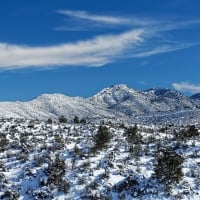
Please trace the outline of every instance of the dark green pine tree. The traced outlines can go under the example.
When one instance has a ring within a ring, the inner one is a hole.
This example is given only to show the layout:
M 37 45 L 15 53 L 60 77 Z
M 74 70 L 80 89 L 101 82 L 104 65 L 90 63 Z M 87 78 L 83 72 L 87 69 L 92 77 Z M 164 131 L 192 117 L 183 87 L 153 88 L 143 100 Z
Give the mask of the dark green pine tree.
M 74 121 L 75 124 L 78 124 L 79 122 L 79 118 L 76 116 L 75 116 L 73 121 Z
M 67 120 L 64 116 L 60 116 L 59 118 L 59 122 L 62 123 L 66 123 L 67 121 Z
M 106 148 L 109 143 L 111 139 L 111 135 L 107 127 L 102 125 L 100 125 L 98 130 L 96 134 L 93 139 L 95 145 L 94 145 L 93 149 L 94 151 L 101 150 L 105 148 Z
M 139 143 L 141 139 L 141 135 L 138 133 L 138 129 L 137 125 L 132 126 L 134 127 L 129 127 L 125 132 L 125 134 L 127 138 L 127 140 L 130 145 L 134 144 Z
M 170 191 L 172 184 L 179 183 L 179 182 L 183 176 L 182 169 L 183 158 L 173 150 L 172 150 L 168 148 L 162 148 L 164 149 L 159 149 L 157 153 L 156 162 L 154 169 L 154 173 L 157 180 L 158 180 L 166 186 L 166 191 Z

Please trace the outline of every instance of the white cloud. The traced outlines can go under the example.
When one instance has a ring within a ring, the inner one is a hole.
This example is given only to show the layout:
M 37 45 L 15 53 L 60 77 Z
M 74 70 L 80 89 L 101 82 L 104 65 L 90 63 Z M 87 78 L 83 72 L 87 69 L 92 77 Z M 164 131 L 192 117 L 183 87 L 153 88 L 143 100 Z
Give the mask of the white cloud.
M 70 17 L 80 18 L 81 19 L 88 20 L 101 23 L 114 24 L 114 25 L 123 24 L 127 24 L 131 23 L 131 20 L 127 18 L 120 17 L 116 17 L 103 15 L 97 15 L 91 14 L 85 11 L 80 11 L 64 10 L 60 10 L 56 12 Z
M 154 55 L 166 53 L 179 50 L 188 48 L 194 46 L 199 45 L 197 44 L 189 43 L 187 44 L 176 44 L 166 45 L 162 45 L 146 51 L 147 50 L 144 50 L 138 53 L 133 54 L 132 57 L 139 57 L 137 58 L 144 57 L 148 57 Z
M 84 41 L 80 41 L 49 46 L 29 46 L 9 44 L 0 42 L 0 69 L 12 69 L 32 67 L 45 68 L 60 66 L 102 66 L 108 63 L 113 62 L 120 58 L 141 58 L 164 53 L 175 51 L 197 45 L 197 43 L 171 42 L 167 41 L 164 35 L 165 31 L 183 28 L 183 26 L 190 26 L 199 23 L 199 20 L 183 23 L 169 23 L 145 19 L 130 17 L 121 17 L 101 15 L 96 15 L 83 11 L 60 10 L 58 13 L 81 20 L 89 20 L 93 24 L 106 26 L 106 23 L 110 28 L 112 24 L 115 27 L 122 27 L 119 25 L 128 25 L 131 30 L 118 34 L 107 34 L 95 37 Z M 74 31 L 83 30 L 85 23 L 82 27 L 78 22 L 78 26 L 68 26 L 67 30 L 72 30 Z M 65 28 L 64 26 L 61 30 Z
M 92 25 L 96 27 L 100 26 L 102 28 L 100 25 L 102 24 L 105 26 L 106 24 L 110 26 L 111 25 L 115 25 L 115 27 L 119 27 L 119 25 L 124 25 L 132 27 L 134 26 L 139 27 L 147 27 L 152 30 L 150 31 L 157 32 L 164 32 L 173 30 L 184 29 L 188 27 L 200 25 L 200 21 L 199 19 L 187 20 L 182 20 L 182 21 L 174 19 L 169 20 L 155 19 L 134 16 L 132 15 L 120 17 L 119 16 L 103 15 L 92 14 L 86 11 L 74 10 L 58 10 L 57 13 L 75 19 L 84 20 L 82 21 L 87 20 L 91 22 L 93 22 Z M 65 26 L 61 26 L 54 29 L 57 30 L 65 30 L 69 31 L 80 30 L 84 29 L 85 25 L 88 28 L 87 26 L 91 26 L 90 22 L 89 24 L 84 24 L 84 27 L 81 27 L 80 22 L 80 20 L 78 26 L 75 26 L 78 24 L 74 22 L 73 27 Z
M 138 28 L 151 27 L 157 24 L 160 28 L 159 24 L 161 23 L 156 20 L 155 20 L 148 18 L 143 18 L 141 17 L 139 18 L 135 16 L 129 15 L 124 16 L 104 15 L 100 15 L 94 14 L 84 11 L 64 10 L 58 10 L 57 13 L 65 16 L 65 24 L 54 28 L 54 30 L 59 31 L 86 31 L 104 29 L 120 29 L 123 27 L 127 27 L 134 28 L 132 27 Z
M 126 51 L 130 51 L 133 47 L 143 41 L 144 30 L 140 29 L 132 30 L 121 34 L 115 35 L 108 35 L 100 36 L 90 40 L 51 46 L 43 47 L 33 47 L 29 46 L 15 45 L 4 43 L 0 43 L 0 69 L 33 67 L 34 66 L 40 67 L 59 66 L 63 65 L 78 66 L 101 66 L 107 63 L 111 62 L 118 57 L 123 55 Z
M 199 26 L 200 22 L 200 20 L 199 19 L 196 19 L 192 20 L 187 20 L 179 21 L 175 20 L 169 21 L 157 21 L 157 24 L 155 24 L 154 30 L 158 32 L 164 32 L 174 30 L 178 30 L 185 29 L 189 27 L 192 27 Z
M 186 82 L 181 82 L 179 83 L 173 83 L 172 85 L 176 90 L 184 92 L 188 92 L 193 94 L 196 93 L 200 93 L 200 85 L 190 84 L 192 83 Z

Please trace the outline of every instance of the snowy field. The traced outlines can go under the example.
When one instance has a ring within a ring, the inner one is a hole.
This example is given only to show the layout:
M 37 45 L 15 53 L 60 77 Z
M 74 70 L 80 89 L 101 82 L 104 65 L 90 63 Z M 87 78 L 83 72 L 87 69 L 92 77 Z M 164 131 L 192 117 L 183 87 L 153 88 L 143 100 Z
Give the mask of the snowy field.
M 176 127 L 172 125 L 156 127 L 154 126 L 141 126 L 139 125 L 131 127 L 123 124 L 116 124 L 112 122 L 87 123 L 70 123 L 48 122 L 34 120 L 12 119 L 0 120 L 0 199 L 58 199 L 56 200 L 101 199 L 128 199 L 200 199 L 200 139 L 198 130 L 194 126 L 186 127 Z M 173 161 L 164 160 L 164 165 L 158 163 L 166 149 L 169 150 L 168 155 Z M 175 163 L 181 169 L 178 173 Z M 97 137 L 98 132 L 105 135 Z M 180 163 L 177 164 L 176 159 L 180 159 Z M 174 152 L 173 156 L 169 153 Z M 171 167 L 173 164 L 175 168 Z

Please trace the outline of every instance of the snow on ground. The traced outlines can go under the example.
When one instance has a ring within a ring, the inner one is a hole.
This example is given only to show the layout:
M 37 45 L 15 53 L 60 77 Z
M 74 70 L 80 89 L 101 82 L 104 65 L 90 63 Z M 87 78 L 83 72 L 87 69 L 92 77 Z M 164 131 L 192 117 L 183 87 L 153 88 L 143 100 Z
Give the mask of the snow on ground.
M 106 126 L 112 137 L 110 141 L 104 148 L 93 151 L 94 143 L 94 138 L 99 129 L 100 123 L 89 123 L 81 124 L 52 122 L 52 124 L 43 121 L 16 119 L 0 120 L 0 199 L 55 199 L 59 200 L 70 199 L 117 199 L 200 199 L 200 139 L 199 135 L 185 138 L 175 138 L 174 131 L 180 131 L 184 128 L 171 126 L 165 131 L 161 130 L 161 127 L 149 126 L 138 126 L 138 132 L 141 136 L 138 142 L 133 142 L 132 146 L 127 140 L 127 128 L 119 124 L 104 121 L 102 126 Z M 156 179 L 154 175 L 154 170 L 156 162 L 156 154 L 161 146 L 167 146 L 173 148 L 183 159 L 182 169 L 183 175 L 179 183 L 173 184 L 171 190 L 167 192 L 164 184 Z

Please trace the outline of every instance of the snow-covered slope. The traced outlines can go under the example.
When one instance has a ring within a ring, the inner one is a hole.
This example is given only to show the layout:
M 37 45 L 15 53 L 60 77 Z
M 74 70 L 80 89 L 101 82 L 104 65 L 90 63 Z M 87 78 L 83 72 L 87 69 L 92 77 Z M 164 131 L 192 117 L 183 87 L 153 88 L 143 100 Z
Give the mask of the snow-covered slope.
M 196 99 L 200 100 L 200 93 L 197 93 L 191 96 L 192 99 Z
M 122 85 L 117 85 L 106 88 L 101 91 L 93 97 L 90 100 L 96 103 L 96 104 L 100 104 L 105 107 L 112 111 L 115 111 L 123 113 L 128 116 L 140 114 L 144 114 L 145 112 L 146 107 L 148 103 L 146 98 L 144 94 L 142 92 L 134 90 L 129 88 L 125 85 L 121 84 Z
M 105 109 L 94 104 L 86 99 L 79 97 L 70 97 L 60 94 L 43 94 L 35 99 L 27 102 L 1 102 L 0 105 L 0 116 L 3 118 L 28 118 L 41 119 L 56 118 L 62 115 L 70 119 L 71 119 L 75 116 L 86 117 L 90 117 L 90 118 L 106 116 L 110 117 L 114 117 L 112 113 L 109 112 Z
M 175 200 L 179 199 L 190 200 L 198 200 L 200 196 L 200 139 L 198 130 L 193 126 L 185 127 L 173 126 L 169 126 L 166 132 L 161 131 L 166 126 L 144 126 L 138 125 L 135 140 L 129 140 L 128 134 L 127 130 L 132 130 L 130 126 L 122 127 L 118 124 L 104 123 L 104 126 L 97 123 L 76 124 L 72 123 L 60 123 L 54 122 L 50 124 L 43 121 L 18 119 L 8 119 L 4 120 L 0 120 L 0 199 L 5 200 L 90 200 L 104 200 L 108 199 L 115 200 Z M 99 130 L 105 130 L 110 139 L 99 141 L 96 140 Z M 158 159 L 163 157 L 163 151 L 168 152 L 161 163 Z M 188 135 L 188 130 L 192 131 Z M 183 134 L 186 138 L 182 137 Z
M 112 110 L 118 111 L 130 116 L 135 115 L 154 114 L 160 112 L 179 111 L 185 109 L 192 109 L 198 106 L 199 103 L 192 99 L 174 90 L 157 88 L 144 91 L 139 91 L 128 88 L 126 85 L 116 85 L 109 88 L 104 89 L 96 95 L 90 99 L 96 103 L 100 103 L 104 106 Z
M 131 119 L 135 119 L 136 116 L 157 116 L 167 114 L 167 115 L 187 110 L 192 111 L 199 111 L 200 106 L 200 102 L 197 98 L 188 97 L 174 90 L 157 88 L 151 89 L 144 91 L 140 91 L 129 88 L 125 85 L 121 84 L 122 85 L 115 85 L 104 89 L 92 97 L 88 98 L 76 97 L 70 97 L 60 94 L 45 94 L 40 96 L 33 100 L 25 102 L 0 102 L 0 118 L 29 118 L 47 120 L 45 119 L 51 118 L 55 119 L 62 115 L 72 120 L 75 116 L 93 119 L 100 118 L 105 118 Z

